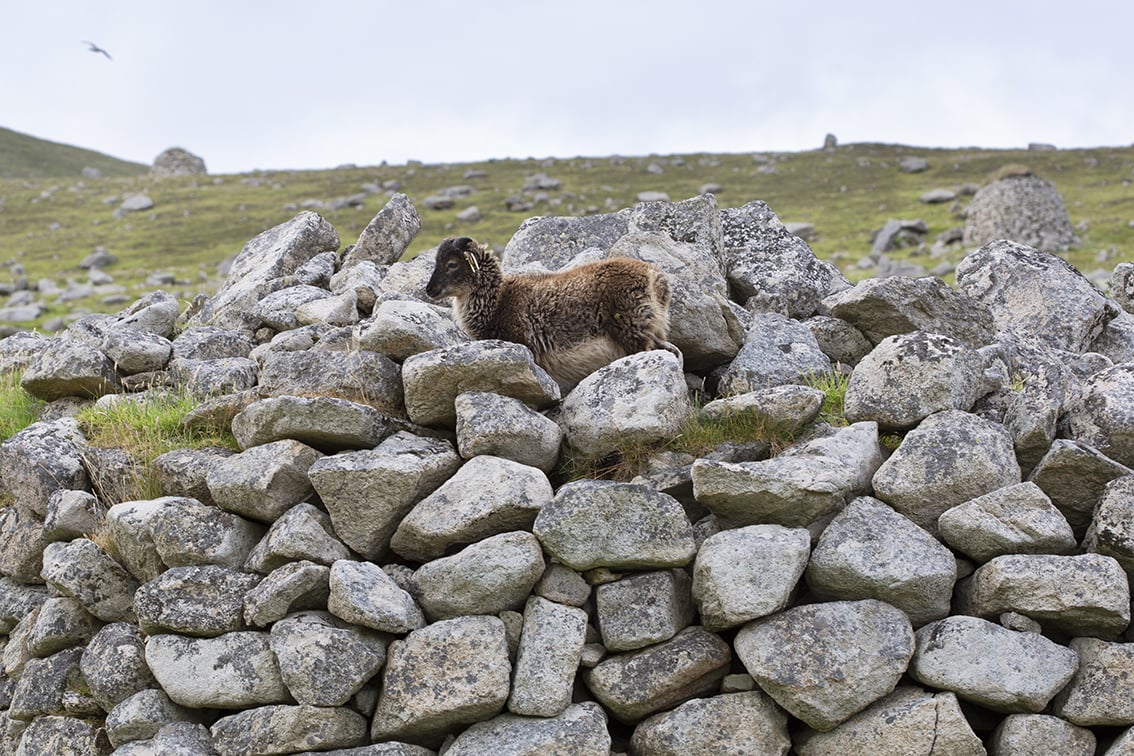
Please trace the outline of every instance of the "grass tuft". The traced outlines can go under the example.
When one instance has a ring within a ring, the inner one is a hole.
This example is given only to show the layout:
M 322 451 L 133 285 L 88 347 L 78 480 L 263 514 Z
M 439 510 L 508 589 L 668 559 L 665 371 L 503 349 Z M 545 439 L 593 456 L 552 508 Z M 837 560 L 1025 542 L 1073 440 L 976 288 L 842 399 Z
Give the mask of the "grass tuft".
M 806 385 L 824 392 L 825 396 L 819 415 L 818 420 L 834 427 L 843 427 L 849 424 L 844 413 L 845 394 L 849 383 L 850 376 L 838 370 L 828 372 L 814 373 L 808 376 L 805 381 Z
M 36 421 L 45 402 L 27 393 L 20 385 L 21 372 L 9 371 L 0 374 L 0 441 L 7 440 Z

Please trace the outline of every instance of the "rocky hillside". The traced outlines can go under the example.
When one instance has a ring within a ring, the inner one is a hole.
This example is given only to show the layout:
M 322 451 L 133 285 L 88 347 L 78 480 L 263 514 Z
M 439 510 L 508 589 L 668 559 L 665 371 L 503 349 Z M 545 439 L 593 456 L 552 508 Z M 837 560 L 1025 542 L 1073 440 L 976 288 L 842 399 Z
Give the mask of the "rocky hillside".
M 183 312 L 174 297 L 155 291 L 116 315 L 86 317 L 54 337 L 20 333 L 0 342 L 3 368 L 22 370 L 23 389 L 50 402 L 41 419 L 0 446 L 0 479 L 12 503 L 0 515 L 0 628 L 3 632 L 2 753 L 157 753 L 546 754 L 1134 753 L 1134 645 L 1130 641 L 1134 453 L 1134 265 L 1118 265 L 1106 296 L 1061 258 L 1014 241 L 992 240 L 958 263 L 955 289 L 937 278 L 883 277 L 852 284 L 759 202 L 722 210 L 711 195 L 579 218 L 541 218 L 522 225 L 501 253 L 506 269 L 615 256 L 643 258 L 668 272 L 673 288 L 671 339 L 684 353 L 639 352 L 598 370 L 565 395 L 521 345 L 464 339 L 445 308 L 423 298 L 432 254 L 400 261 L 421 220 L 412 201 L 396 194 L 347 249 L 327 219 L 307 211 L 247 242 L 218 293 Z M 78 397 L 113 403 L 172 385 L 203 397 L 198 420 L 224 418 L 242 450 L 182 449 L 156 459 L 163 496 L 123 502 L 108 493 L 131 461 L 90 446 L 72 415 Z M 766 443 L 727 443 L 696 457 L 664 452 L 634 481 L 561 480 L 562 460 L 665 444 L 690 416 L 755 416 L 797 439 L 772 456 Z M 849 372 L 842 419 L 817 423 L 823 399 L 815 375 Z

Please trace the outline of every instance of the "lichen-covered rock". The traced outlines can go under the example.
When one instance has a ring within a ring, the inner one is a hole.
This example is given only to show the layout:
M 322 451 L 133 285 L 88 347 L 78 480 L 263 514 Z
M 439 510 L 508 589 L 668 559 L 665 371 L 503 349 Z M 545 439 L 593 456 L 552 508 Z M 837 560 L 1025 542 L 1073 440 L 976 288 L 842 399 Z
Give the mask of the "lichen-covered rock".
M 683 569 L 634 573 L 618 580 L 600 585 L 595 590 L 595 615 L 604 646 L 610 651 L 624 651 L 637 649 L 670 639 L 692 622 L 694 616 L 690 578 Z
M 324 453 L 356 449 L 371 449 L 406 424 L 366 404 L 329 396 L 278 396 L 254 401 L 238 413 L 232 420 L 231 426 L 234 437 L 243 449 L 293 438 Z
M 283 618 L 292 611 L 326 607 L 329 596 L 330 567 L 301 560 L 287 563 L 270 573 L 244 596 L 244 619 L 251 627 L 265 627 Z
M 36 657 L 45 657 L 70 647 L 85 646 L 94 635 L 99 631 L 103 624 L 84 609 L 81 603 L 74 598 L 52 597 L 43 602 L 26 639 L 28 653 Z
M 1071 678 L 1077 668 L 1078 660 L 1074 652 L 1036 633 L 1016 632 L 976 617 L 953 616 L 925 625 L 916 632 L 917 647 L 909 672 L 918 681 L 933 688 L 952 691 L 962 698 L 998 712 L 1039 712 Z
M 152 738 L 128 742 L 118 747 L 114 752 L 114 756 L 151 756 L 156 753 L 165 756 L 220 756 L 213 746 L 210 730 L 204 725 L 194 722 L 179 722 L 175 721 L 162 726 Z
M 43 565 L 43 552 L 47 542 L 44 533 L 44 522 L 28 510 L 17 506 L 10 506 L 0 511 L 0 572 L 19 581 L 27 583 L 40 582 Z
M 748 329 L 745 341 L 736 356 L 721 374 L 718 389 L 720 396 L 730 396 L 789 383 L 805 383 L 808 378 L 831 372 L 831 363 L 810 331 L 801 324 L 775 312 L 757 313 Z
M 15 756 L 37 756 L 41 754 L 51 754 L 62 756 L 109 756 L 112 747 L 103 728 L 99 726 L 97 721 L 77 717 L 58 715 L 37 717 L 24 731 L 19 746 L 15 751 Z
M 1081 727 L 1121 725 L 1126 726 L 1134 724 L 1134 693 L 1131 686 L 1134 679 L 1134 651 L 1128 643 L 1115 643 L 1092 638 L 1083 637 L 1071 639 L 1070 647 L 1078 656 L 1078 667 L 1069 684 L 1055 697 L 1051 712 L 1059 717 Z
M 610 753 L 611 740 L 606 717 L 601 707 L 593 702 L 581 702 L 569 706 L 555 717 L 526 717 L 508 713 L 473 724 L 458 736 L 444 752 L 450 756 L 477 756 L 490 753 L 496 756 L 605 756 Z
M 106 720 L 106 732 L 112 744 L 116 747 L 128 742 L 152 739 L 164 725 L 177 721 L 191 722 L 203 720 L 208 715 L 174 704 L 162 690 L 152 688 L 139 691 L 116 705 L 108 714 Z
M 795 384 L 784 385 L 713 400 L 704 405 L 701 411 L 706 418 L 721 419 L 736 417 L 748 417 L 757 418 L 765 422 L 772 428 L 793 432 L 803 429 L 815 421 L 819 414 L 825 397 L 824 393 L 818 389 Z
M 329 396 L 371 406 L 384 413 L 399 417 L 404 417 L 401 371 L 397 364 L 384 355 L 364 350 L 342 351 L 323 349 L 308 349 L 297 351 L 279 351 L 266 353 L 260 364 L 259 389 L 263 396 Z
M 112 360 L 97 348 L 81 341 L 55 336 L 49 343 L 29 364 L 20 378 L 20 386 L 30 394 L 47 402 L 67 397 L 95 398 L 108 394 L 118 393 L 121 385 Z
M 218 462 L 236 453 L 231 449 L 215 447 L 206 447 L 197 449 L 177 449 L 161 455 L 153 460 L 153 467 L 157 474 L 158 484 L 163 495 L 195 499 L 204 505 L 216 506 L 206 482 L 207 472 Z
M 385 662 L 389 637 L 354 626 L 336 619 L 326 612 L 305 612 L 282 619 L 272 626 L 270 645 L 279 662 L 282 677 L 293 697 L 300 704 L 329 707 L 345 705 L 378 671 Z
M 332 614 L 348 622 L 383 632 L 402 634 L 424 627 L 426 622 L 421 609 L 410 595 L 380 568 L 371 563 L 340 560 L 331 565 L 329 579 L 329 595 L 327 607 Z
M 270 647 L 270 635 L 264 632 L 238 631 L 212 638 L 191 638 L 173 634 L 153 635 L 146 642 L 145 659 L 161 687 L 174 702 L 190 708 L 239 709 L 289 701 L 290 695 L 283 681 L 277 660 Z
M 876 599 L 797 606 L 772 616 L 756 620 L 741 628 L 734 642 L 736 653 L 759 686 L 781 706 L 816 730 L 828 731 L 892 691 L 905 671 L 914 651 L 914 633 L 907 616 L 897 609 Z
M 379 304 L 369 322 L 363 326 L 358 338 L 359 348 L 383 354 L 397 362 L 402 362 L 415 354 L 450 347 L 467 340 L 453 320 L 443 315 L 436 307 L 413 300 L 390 299 Z
M 362 715 L 348 708 L 281 704 L 249 709 L 220 718 L 211 727 L 213 744 L 220 756 L 237 756 L 250 753 L 294 753 L 301 749 L 324 751 L 331 749 L 361 746 L 367 742 L 367 723 Z
M 44 716 L 65 714 L 64 700 L 68 694 L 78 690 L 79 667 L 82 649 L 71 648 L 41 659 L 34 658 L 27 661 L 12 693 L 8 714 L 13 719 L 29 721 Z
M 1126 466 L 1134 465 L 1134 376 L 1134 364 L 1120 364 L 1090 376 L 1084 381 L 1078 393 L 1072 396 L 1068 404 L 1065 420 L 1068 435 L 1072 438 L 1097 449 L 1110 458 Z
M 771 699 L 758 690 L 712 696 L 688 701 L 670 711 L 655 714 L 637 725 L 631 740 L 631 753 L 655 756 L 713 756 L 726 753 L 744 753 L 786 756 L 792 746 L 787 730 L 787 717 Z
M 164 504 L 147 519 L 155 550 L 165 565 L 173 567 L 210 565 L 238 569 L 243 565 L 252 549 L 265 533 L 263 525 L 192 499 L 177 497 L 163 498 Z
M 81 460 L 87 444 L 76 420 L 68 417 L 52 420 L 45 420 L 34 423 L 13 435 L 0 446 L 0 480 L 3 486 L 21 506 L 41 517 L 45 516 L 48 502 L 52 494 L 58 490 L 91 490 L 91 482 Z
M 968 247 L 983 245 L 998 239 L 1013 239 L 1049 252 L 1062 251 L 1078 243 L 1062 198 L 1058 190 L 1050 181 L 1029 173 L 1018 173 L 1005 176 L 986 185 L 976 192 L 967 208 L 963 242 Z
M 1029 481 L 1000 488 L 946 510 L 938 519 L 939 534 L 948 545 L 982 563 L 1001 555 L 1010 553 L 1069 554 L 1075 550 L 1076 542 L 1070 525 L 1044 492 L 1033 482 Z
M 339 538 L 359 554 L 370 559 L 379 559 L 387 554 L 391 537 L 402 520 L 416 504 L 435 490 L 458 470 L 462 461 L 449 441 L 416 436 L 407 432 L 399 432 L 386 439 L 376 449 L 336 454 L 318 460 L 309 469 L 310 480 L 326 508 Z
M 462 457 L 468 460 L 480 455 L 501 457 L 548 472 L 553 468 L 558 460 L 564 434 L 560 426 L 544 415 L 534 411 L 518 400 L 487 392 L 464 392 L 455 398 L 457 446 Z
M 1107 484 L 1095 510 L 1093 518 L 1082 544 L 1084 550 L 1114 557 L 1128 574 L 1134 573 L 1134 476 L 1125 476 L 1116 479 Z
M 100 547 L 88 539 L 77 539 L 68 543 L 50 543 L 44 550 L 42 577 L 49 587 L 60 594 L 77 598 L 92 615 L 106 622 L 135 619 L 132 604 L 134 594 L 140 583 Z
M 272 523 L 290 508 L 304 501 L 314 492 L 308 474 L 309 469 L 323 454 L 296 440 L 284 440 L 250 448 L 220 462 L 208 472 L 207 484 L 214 499 L 221 508 L 256 521 Z
M 561 605 L 533 595 L 525 605 L 522 630 L 517 648 L 512 687 L 508 701 L 508 710 L 513 714 L 538 717 L 552 717 L 561 715 L 571 703 L 573 686 L 580 661 L 586 635 L 587 613 L 579 608 Z
M 1068 756 L 1093 756 L 1096 752 L 1097 739 L 1094 733 L 1086 728 L 1079 727 L 1056 716 L 1044 714 L 1012 714 L 1002 720 L 994 733 L 990 744 L 994 753 L 1056 753 Z
M 592 248 L 607 250 L 620 238 L 629 231 L 630 210 L 624 210 L 620 212 L 576 217 L 553 216 L 529 218 L 522 223 L 506 245 L 501 257 L 503 268 L 519 268 L 528 263 L 538 263 L 556 271 L 582 251 Z
M 579 481 L 561 487 L 551 502 L 544 506 L 536 518 L 533 531 L 548 554 L 571 568 L 582 571 L 602 566 L 614 569 L 646 569 L 684 566 L 692 560 L 695 550 L 692 527 L 679 503 L 671 497 L 642 485 L 592 481 Z M 612 522 L 620 523 L 618 528 L 610 528 Z
M 83 651 L 80 662 L 80 668 L 95 701 L 108 713 L 119 703 L 137 692 L 155 685 L 156 681 L 145 660 L 145 639 L 138 626 L 125 622 L 116 622 L 107 625 L 94 635 Z
M 50 496 L 43 524 L 43 537 L 48 541 L 67 541 L 90 535 L 100 528 L 105 519 L 105 509 L 93 493 L 86 491 L 58 489 Z
M 303 502 L 290 509 L 272 524 L 263 538 L 250 552 L 243 568 L 254 572 L 267 573 L 291 561 L 309 561 L 328 566 L 337 560 L 350 558 L 353 554 L 335 535 L 329 516 L 320 509 L 309 503 Z
M 134 597 L 134 607 L 141 628 L 147 633 L 174 632 L 201 637 L 212 637 L 226 633 L 244 629 L 243 603 L 244 594 L 260 582 L 258 576 L 214 565 L 171 568 L 139 588 Z
M 765 524 L 724 530 L 705 539 L 697 553 L 693 571 L 692 594 L 705 628 L 714 631 L 720 631 L 785 609 L 807 565 L 811 547 L 811 538 L 805 529 L 790 529 L 779 525 Z
M 423 562 L 442 556 L 453 546 L 473 543 L 493 535 L 516 530 L 530 530 L 537 514 L 552 499 L 553 490 L 545 474 L 538 469 L 502 458 L 483 455 L 469 460 L 447 481 L 417 504 L 402 520 L 391 539 L 391 548 L 400 555 L 412 560 Z

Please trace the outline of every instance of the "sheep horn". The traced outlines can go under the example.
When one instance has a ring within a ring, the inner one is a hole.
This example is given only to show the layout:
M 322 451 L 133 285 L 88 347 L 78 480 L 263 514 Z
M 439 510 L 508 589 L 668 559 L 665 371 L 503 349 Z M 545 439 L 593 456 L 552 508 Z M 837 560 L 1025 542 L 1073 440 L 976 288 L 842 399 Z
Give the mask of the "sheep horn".
M 469 266 L 474 273 L 479 273 L 479 262 L 475 254 L 471 251 L 465 251 L 464 256 Z

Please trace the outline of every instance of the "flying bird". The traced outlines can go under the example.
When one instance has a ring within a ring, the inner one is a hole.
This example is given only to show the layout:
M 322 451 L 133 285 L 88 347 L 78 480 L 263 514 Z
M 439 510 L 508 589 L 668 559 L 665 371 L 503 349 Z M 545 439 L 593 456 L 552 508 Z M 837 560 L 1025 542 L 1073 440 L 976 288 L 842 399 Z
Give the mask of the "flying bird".
M 83 42 L 88 45 L 90 51 L 96 53 L 100 53 L 105 56 L 109 60 L 113 60 L 110 54 L 104 49 L 92 42 L 84 40 Z

